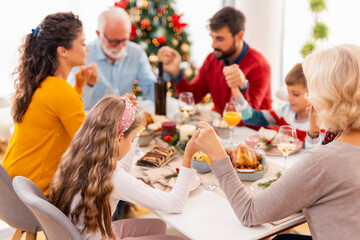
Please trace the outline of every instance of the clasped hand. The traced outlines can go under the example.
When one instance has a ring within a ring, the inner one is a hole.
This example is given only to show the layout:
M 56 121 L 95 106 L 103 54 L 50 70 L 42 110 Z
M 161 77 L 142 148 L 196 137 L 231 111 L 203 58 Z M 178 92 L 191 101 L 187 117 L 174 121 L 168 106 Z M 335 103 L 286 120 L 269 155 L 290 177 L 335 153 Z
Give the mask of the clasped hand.
M 200 121 L 198 124 L 198 129 L 192 137 L 188 143 L 186 147 L 184 157 L 187 156 L 191 157 L 197 151 L 201 151 L 206 154 L 209 158 L 211 163 L 224 158 L 228 155 L 223 147 L 220 139 L 212 127 L 206 122 Z
M 233 64 L 229 66 L 225 66 L 223 69 L 223 73 L 225 77 L 225 79 L 229 88 L 245 88 L 246 86 L 246 79 L 244 74 L 237 64 Z
M 78 71 L 75 74 L 75 82 L 76 86 L 82 89 L 86 83 L 91 86 L 94 86 L 98 81 L 97 69 L 97 65 L 94 63 L 84 67 L 80 66 Z

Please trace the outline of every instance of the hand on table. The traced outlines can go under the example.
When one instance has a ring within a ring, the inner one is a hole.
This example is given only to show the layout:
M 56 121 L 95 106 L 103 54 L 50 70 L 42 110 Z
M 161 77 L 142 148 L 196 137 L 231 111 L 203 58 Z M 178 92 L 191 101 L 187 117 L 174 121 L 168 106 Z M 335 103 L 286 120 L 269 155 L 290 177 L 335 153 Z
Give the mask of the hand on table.
M 161 60 L 163 63 L 163 68 L 164 72 L 170 73 L 173 77 L 175 77 L 179 74 L 180 68 L 180 64 L 182 59 L 180 54 L 175 50 L 169 47 L 165 46 L 164 46 L 160 48 L 157 54 L 160 62 Z
M 225 77 L 227 83 L 230 89 L 231 88 L 238 88 L 240 87 L 242 89 L 246 87 L 246 78 L 244 74 L 237 64 L 233 64 L 229 66 L 225 66 L 223 69 L 223 73 Z
M 97 65 L 94 63 L 91 64 L 85 67 L 80 66 L 79 70 L 75 73 L 75 82 L 76 86 L 82 89 L 83 87 L 86 83 L 90 85 L 90 86 L 94 86 L 98 81 L 97 72 Z
M 199 129 L 198 130 L 199 132 L 194 140 L 195 142 L 196 140 L 196 148 L 206 154 L 209 158 L 211 162 L 215 162 L 216 161 L 224 158 L 228 155 L 223 147 L 220 139 L 214 130 L 207 122 L 201 121 L 198 124 Z

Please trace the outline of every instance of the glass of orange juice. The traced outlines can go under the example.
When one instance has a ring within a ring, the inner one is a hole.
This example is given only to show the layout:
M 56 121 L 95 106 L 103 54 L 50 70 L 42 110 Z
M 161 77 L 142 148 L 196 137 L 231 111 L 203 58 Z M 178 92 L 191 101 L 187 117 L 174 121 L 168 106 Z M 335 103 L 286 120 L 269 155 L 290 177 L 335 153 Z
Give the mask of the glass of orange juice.
M 237 105 L 231 102 L 227 102 L 229 103 L 226 103 L 223 114 L 223 118 L 227 123 L 229 126 L 230 132 L 230 136 L 228 141 L 226 145 L 229 145 L 226 147 L 231 147 L 236 144 L 233 141 L 233 135 L 234 127 L 238 124 L 240 123 L 242 115 L 241 114 L 239 110 Z

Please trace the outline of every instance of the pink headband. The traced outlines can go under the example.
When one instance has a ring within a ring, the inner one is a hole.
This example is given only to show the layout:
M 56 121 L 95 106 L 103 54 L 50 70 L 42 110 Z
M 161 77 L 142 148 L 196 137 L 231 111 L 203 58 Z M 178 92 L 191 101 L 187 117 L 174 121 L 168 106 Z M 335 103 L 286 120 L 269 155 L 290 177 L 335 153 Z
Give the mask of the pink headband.
M 136 110 L 134 106 L 131 102 L 128 97 L 121 97 L 122 101 L 123 99 L 125 103 L 125 108 L 119 123 L 119 127 L 118 134 L 123 133 L 131 126 L 135 118 L 135 116 Z

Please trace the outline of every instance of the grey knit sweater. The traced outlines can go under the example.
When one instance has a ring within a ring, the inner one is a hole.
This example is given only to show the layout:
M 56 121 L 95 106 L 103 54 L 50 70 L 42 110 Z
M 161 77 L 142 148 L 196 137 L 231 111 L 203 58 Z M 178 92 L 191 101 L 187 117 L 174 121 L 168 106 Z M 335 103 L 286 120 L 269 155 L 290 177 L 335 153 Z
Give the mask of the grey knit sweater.
M 281 178 L 255 197 L 248 194 L 232 167 L 229 158 L 225 158 L 211 164 L 212 171 L 219 180 L 220 185 L 239 220 L 246 226 L 251 226 L 278 220 L 298 211 L 302 210 L 307 220 L 314 239 L 360 239 L 360 146 L 338 141 L 326 145 L 304 152 L 298 160 Z

